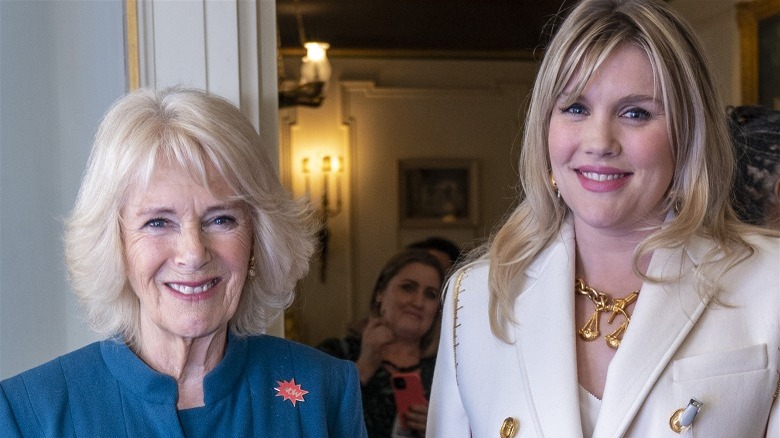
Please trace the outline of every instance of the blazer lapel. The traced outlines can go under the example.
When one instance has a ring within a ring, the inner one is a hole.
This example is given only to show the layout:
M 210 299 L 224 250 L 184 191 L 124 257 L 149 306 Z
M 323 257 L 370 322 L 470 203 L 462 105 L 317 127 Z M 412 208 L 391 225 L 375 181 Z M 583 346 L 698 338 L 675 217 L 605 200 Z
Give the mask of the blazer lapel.
M 522 380 L 528 393 L 528 399 L 538 436 L 582 437 L 579 408 L 575 342 L 574 337 L 574 257 L 575 243 L 571 224 L 566 224 L 562 231 L 560 240 L 545 250 L 527 272 L 527 287 L 519 296 L 515 304 L 515 339 Z
M 701 240 L 695 240 L 684 250 L 655 250 L 648 271 L 649 276 L 665 278 L 683 275 L 680 281 L 668 285 L 644 283 L 631 318 L 630 327 L 610 365 L 600 412 L 593 437 L 613 437 L 625 434 L 634 417 L 657 380 L 706 307 L 710 299 L 702 300 L 695 289 L 692 271 L 696 265 L 697 254 L 702 254 L 708 244 Z

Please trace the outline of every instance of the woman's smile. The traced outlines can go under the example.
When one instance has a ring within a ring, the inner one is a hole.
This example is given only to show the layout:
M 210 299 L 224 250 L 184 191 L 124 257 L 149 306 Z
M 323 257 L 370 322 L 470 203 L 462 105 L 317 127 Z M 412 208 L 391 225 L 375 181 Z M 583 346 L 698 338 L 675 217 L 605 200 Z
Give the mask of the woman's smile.
M 179 294 L 188 295 L 199 295 L 209 291 L 220 282 L 221 278 L 215 278 L 206 282 L 192 283 L 188 283 L 174 282 L 166 283 L 164 284 Z
M 600 168 L 596 169 L 592 167 L 581 167 L 575 170 L 582 188 L 590 192 L 602 193 L 611 192 L 619 189 L 629 182 L 631 173 L 621 171 L 614 169 L 604 169 Z
M 580 171 L 581 176 L 586 179 L 600 182 L 609 181 L 613 181 L 630 175 L 626 173 L 606 174 L 599 173 L 593 172 L 588 172 Z
M 407 309 L 402 312 L 406 315 L 419 319 L 423 319 L 424 315 L 422 311 L 417 309 Z

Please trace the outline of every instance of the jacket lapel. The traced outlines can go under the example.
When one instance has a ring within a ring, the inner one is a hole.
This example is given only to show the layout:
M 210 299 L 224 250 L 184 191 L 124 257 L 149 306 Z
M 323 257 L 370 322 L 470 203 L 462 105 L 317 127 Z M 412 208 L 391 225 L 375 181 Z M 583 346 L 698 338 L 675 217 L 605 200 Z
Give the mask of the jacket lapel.
M 654 384 L 667 365 L 706 307 L 710 299 L 702 300 L 695 288 L 692 270 L 696 267 L 698 256 L 706 251 L 708 244 L 700 239 L 694 239 L 685 249 L 669 250 L 655 250 L 648 271 L 649 277 L 672 278 L 683 275 L 681 280 L 667 285 L 644 282 L 631 319 L 630 327 L 610 365 L 599 416 L 593 437 L 612 437 L 624 435 Z
M 560 239 L 544 251 L 527 271 L 527 286 L 519 296 L 515 304 L 515 336 L 521 376 L 527 391 L 535 428 L 539 436 L 582 437 L 579 408 L 575 342 L 574 337 L 574 255 L 575 245 L 572 226 L 567 223 L 563 228 Z

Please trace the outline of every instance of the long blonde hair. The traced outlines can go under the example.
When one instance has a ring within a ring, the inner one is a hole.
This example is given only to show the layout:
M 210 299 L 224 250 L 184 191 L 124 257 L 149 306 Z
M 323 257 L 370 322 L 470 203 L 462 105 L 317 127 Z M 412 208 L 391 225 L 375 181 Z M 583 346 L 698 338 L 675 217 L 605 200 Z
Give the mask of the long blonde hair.
M 508 342 L 507 325 L 513 323 L 513 304 L 522 286 L 522 274 L 534 258 L 557 237 L 568 213 L 568 207 L 557 198 L 549 181 L 550 163 L 548 152 L 548 137 L 551 114 L 556 100 L 569 82 L 575 83 L 573 95 L 579 94 L 593 73 L 612 51 L 622 44 L 634 44 L 646 53 L 652 66 L 657 86 L 665 108 L 675 166 L 674 177 L 664 205 L 666 212 L 674 209 L 677 215 L 638 245 L 634 255 L 634 271 L 647 280 L 656 281 L 640 273 L 637 267 L 640 256 L 659 248 L 682 247 L 694 234 L 708 236 L 725 247 L 728 267 L 748 256 L 752 250 L 739 235 L 741 229 L 728 202 L 734 162 L 728 135 L 724 108 L 702 48 L 692 30 L 662 2 L 651 0 L 584 0 L 576 6 L 558 29 L 547 50 L 534 86 L 527 115 L 519 164 L 521 201 L 489 242 L 486 256 L 490 261 L 490 324 L 495 335 Z M 714 252 L 707 257 L 714 259 Z

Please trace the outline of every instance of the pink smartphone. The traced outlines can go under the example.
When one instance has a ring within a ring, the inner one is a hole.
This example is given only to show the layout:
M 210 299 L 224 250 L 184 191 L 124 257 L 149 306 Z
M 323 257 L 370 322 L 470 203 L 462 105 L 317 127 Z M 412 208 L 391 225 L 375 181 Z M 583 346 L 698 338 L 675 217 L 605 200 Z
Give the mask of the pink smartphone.
M 418 373 L 398 373 L 391 375 L 391 382 L 398 415 L 403 421 L 403 415 L 411 405 L 427 405 L 428 401 L 425 396 L 420 377 Z

